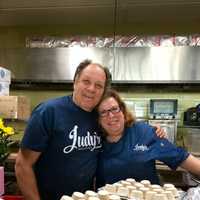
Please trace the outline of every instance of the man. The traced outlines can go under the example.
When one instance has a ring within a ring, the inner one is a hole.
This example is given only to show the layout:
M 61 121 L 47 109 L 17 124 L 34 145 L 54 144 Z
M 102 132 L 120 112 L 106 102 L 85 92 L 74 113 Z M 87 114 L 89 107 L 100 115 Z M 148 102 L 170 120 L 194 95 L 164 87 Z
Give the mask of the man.
M 70 195 L 75 191 L 84 191 L 92 188 L 97 162 L 97 154 L 101 145 L 101 140 L 98 134 L 97 117 L 93 109 L 99 102 L 105 90 L 109 85 L 110 77 L 109 71 L 99 64 L 86 60 L 79 65 L 75 73 L 74 80 L 74 88 L 73 95 L 57 98 L 43 103 L 36 107 L 32 114 L 27 126 L 16 161 L 15 167 L 17 180 L 23 194 L 26 200 L 59 200 L 64 193 Z

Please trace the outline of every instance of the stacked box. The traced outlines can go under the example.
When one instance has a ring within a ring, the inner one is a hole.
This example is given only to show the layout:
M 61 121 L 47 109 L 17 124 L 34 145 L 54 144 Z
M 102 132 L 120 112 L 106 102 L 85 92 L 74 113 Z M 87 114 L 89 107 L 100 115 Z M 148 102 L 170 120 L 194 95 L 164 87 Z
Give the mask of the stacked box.
M 6 95 L 7 97 L 9 94 L 9 89 L 11 81 L 11 72 L 8 70 L 2 67 L 0 67 L 0 96 Z
M 0 117 L 8 119 L 15 119 L 26 120 L 30 117 L 31 109 L 30 100 L 28 97 L 24 96 L 0 96 Z

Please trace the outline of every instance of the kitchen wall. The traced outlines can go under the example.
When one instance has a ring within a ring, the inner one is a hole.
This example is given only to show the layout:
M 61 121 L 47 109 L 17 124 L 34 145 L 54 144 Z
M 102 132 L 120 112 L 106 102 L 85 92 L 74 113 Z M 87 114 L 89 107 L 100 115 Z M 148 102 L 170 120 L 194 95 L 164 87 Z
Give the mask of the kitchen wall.
M 171 89 L 171 91 L 168 90 L 170 89 L 151 89 L 147 88 L 137 89 L 136 90 L 132 89 L 120 89 L 120 95 L 126 100 L 130 100 L 136 103 L 138 103 L 146 106 L 147 107 L 143 109 L 148 109 L 149 103 L 149 99 L 154 98 L 169 98 L 178 99 L 178 125 L 177 144 L 186 148 L 190 145 L 192 144 L 188 144 L 187 139 L 187 133 L 188 135 L 187 129 L 183 128 L 182 124 L 183 120 L 183 113 L 186 109 L 190 107 L 195 106 L 200 103 L 200 94 L 199 92 L 177 91 L 177 87 L 178 86 L 174 86 L 176 89 Z M 48 99 L 51 98 L 57 97 L 69 94 L 71 94 L 72 90 L 61 90 L 57 91 L 53 90 L 42 90 L 38 91 L 20 90 L 11 90 L 10 95 L 23 95 L 28 96 L 31 100 L 31 105 L 32 109 L 39 103 Z M 26 124 L 24 122 L 23 126 L 22 124 L 16 124 L 21 131 L 22 131 Z M 148 111 L 146 112 L 145 110 L 144 118 L 148 118 Z M 22 136 L 21 135 L 16 137 L 18 138 Z M 117 86 L 115 86 L 115 89 L 117 89 Z
M 164 90 L 166 89 L 158 90 L 160 89 L 149 90 L 149 88 L 144 89 L 143 87 L 140 92 L 138 88 L 135 92 L 135 90 L 125 88 L 127 89 L 121 89 L 117 91 L 119 91 L 121 96 L 126 100 L 130 100 L 137 103 L 137 102 L 141 102 L 142 103 L 148 107 L 149 101 L 150 99 L 159 98 L 167 98 L 178 99 L 178 117 L 182 122 L 183 113 L 186 109 L 190 107 L 195 106 L 200 103 L 200 92 L 169 91 L 169 89 Z M 32 109 L 38 104 L 43 101 L 47 100 L 47 99 L 61 96 L 71 94 L 73 90 L 58 90 L 60 91 L 52 90 L 42 90 L 38 91 L 20 90 L 14 90 L 14 89 L 10 91 L 10 95 L 24 95 L 30 98 L 31 100 L 31 107 Z M 145 112 L 144 118 L 147 118 L 149 113 Z M 117 86 L 115 86 L 116 91 L 117 90 Z M 180 125 L 182 124 L 181 122 Z

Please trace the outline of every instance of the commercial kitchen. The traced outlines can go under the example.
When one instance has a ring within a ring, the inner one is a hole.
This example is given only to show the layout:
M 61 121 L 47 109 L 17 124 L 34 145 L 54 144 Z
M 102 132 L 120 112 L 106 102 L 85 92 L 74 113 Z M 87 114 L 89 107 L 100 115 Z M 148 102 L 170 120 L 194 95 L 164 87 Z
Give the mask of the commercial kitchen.
M 73 77 L 77 66 L 83 59 L 89 59 L 102 64 L 108 68 L 112 76 L 112 87 L 118 91 L 128 107 L 138 120 L 153 125 L 158 124 L 165 130 L 167 139 L 174 144 L 183 148 L 200 158 L 200 46 L 200 29 L 199 25 L 200 17 L 199 11 L 200 1 L 172 0 L 139 0 L 103 0 L 99 1 L 81 0 L 71 0 L 47 1 L 37 0 L 28 2 L 21 0 L 14 3 L 10 0 L 1 0 L 0 8 L 0 117 L 6 125 L 13 128 L 16 134 L 9 137 L 9 146 L 6 152 L 0 152 L 0 198 L 2 194 L 7 199 L 24 199 L 17 184 L 14 168 L 16 157 L 25 128 L 32 111 L 39 103 L 52 98 L 71 94 L 73 89 Z M 200 178 L 191 174 L 180 168 L 174 171 L 161 162 L 157 161 L 157 168 L 162 185 L 170 183 L 186 192 L 191 188 L 196 188 L 200 182 Z

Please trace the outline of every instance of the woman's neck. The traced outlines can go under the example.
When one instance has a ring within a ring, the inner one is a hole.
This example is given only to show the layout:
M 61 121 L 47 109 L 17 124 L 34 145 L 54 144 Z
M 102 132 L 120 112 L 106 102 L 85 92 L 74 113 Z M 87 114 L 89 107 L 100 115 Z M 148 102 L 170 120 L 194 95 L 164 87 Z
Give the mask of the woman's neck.
M 107 135 L 106 140 L 111 143 L 115 143 L 119 141 L 121 139 L 122 135 L 123 134 L 118 134 L 120 135 L 108 136 Z

